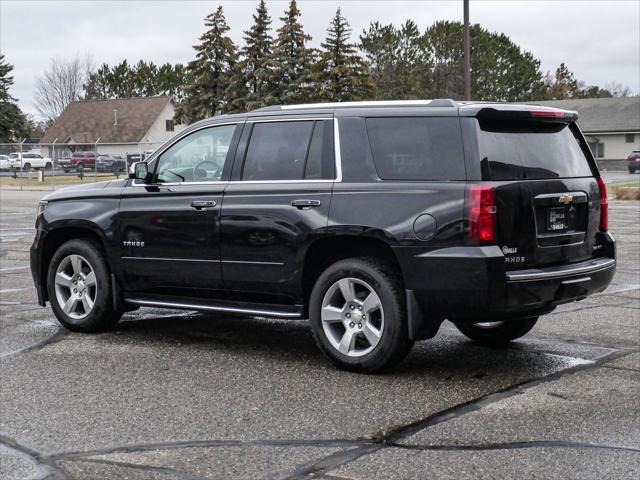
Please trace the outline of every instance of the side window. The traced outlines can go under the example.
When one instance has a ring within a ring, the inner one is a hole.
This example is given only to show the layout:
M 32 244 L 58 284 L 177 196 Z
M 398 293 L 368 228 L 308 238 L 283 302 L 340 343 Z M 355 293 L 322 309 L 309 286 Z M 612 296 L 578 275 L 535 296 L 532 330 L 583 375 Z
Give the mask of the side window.
M 388 117 L 386 118 L 367 118 L 366 123 L 368 136 L 375 165 L 379 178 L 389 180 L 465 180 L 465 168 L 460 128 L 458 119 L 454 117 Z
M 223 125 L 199 130 L 181 139 L 160 155 L 156 172 L 156 181 L 162 183 L 173 183 L 199 181 L 220 181 L 224 165 L 235 130 L 237 125 Z
M 329 120 L 317 121 L 316 120 L 305 166 L 305 179 L 333 179 L 335 176 L 334 143 L 333 138 L 333 122 Z
M 242 180 L 298 180 L 304 178 L 306 157 L 310 144 L 312 130 L 314 121 L 284 121 L 282 122 L 274 122 L 256 123 L 253 127 L 243 166 Z

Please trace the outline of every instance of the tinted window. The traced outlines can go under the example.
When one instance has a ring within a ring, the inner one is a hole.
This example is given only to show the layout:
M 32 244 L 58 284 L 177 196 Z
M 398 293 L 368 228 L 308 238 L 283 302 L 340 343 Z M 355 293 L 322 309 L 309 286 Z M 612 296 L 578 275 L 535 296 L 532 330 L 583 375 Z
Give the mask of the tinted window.
M 220 181 L 224 165 L 236 126 L 231 124 L 199 130 L 183 138 L 162 153 L 158 160 L 157 173 L 157 182 L 171 183 L 195 181 Z
M 432 117 L 403 117 L 401 118 L 370 118 L 366 120 L 368 136 L 377 173 L 380 178 L 392 180 L 465 180 L 465 169 L 461 135 L 458 118 L 449 117 L 442 118 Z
M 577 139 L 569 126 L 563 123 L 536 123 L 510 120 L 506 121 L 484 119 L 479 121 L 481 132 L 481 155 L 483 178 L 491 180 L 538 179 L 592 176 L 591 169 Z
M 332 179 L 335 177 L 334 170 L 335 165 L 333 143 L 333 128 L 332 121 L 316 121 L 314 127 L 305 169 L 305 179 Z
M 256 123 L 253 128 L 245 159 L 242 176 L 242 180 L 294 180 L 303 178 L 305 170 L 305 163 L 313 125 L 313 121 L 294 121 L 292 122 L 278 122 Z

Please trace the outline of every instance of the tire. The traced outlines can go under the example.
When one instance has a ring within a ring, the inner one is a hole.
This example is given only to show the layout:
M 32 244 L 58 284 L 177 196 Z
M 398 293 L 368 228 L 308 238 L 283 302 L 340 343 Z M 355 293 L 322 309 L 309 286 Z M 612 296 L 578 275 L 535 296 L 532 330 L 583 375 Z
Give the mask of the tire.
M 52 168 L 52 164 L 51 162 L 47 162 L 45 165 L 45 170 L 53 169 Z
M 31 168 L 31 164 L 27 162 L 23 166 L 23 170 L 30 170 Z
M 540 317 L 531 317 L 529 318 L 499 322 L 494 322 L 495 325 L 476 323 L 455 323 L 458 330 L 464 335 L 472 340 L 483 344 L 494 345 L 506 344 L 527 334 L 536 324 Z
M 316 281 L 311 294 L 309 304 L 310 322 L 316 342 L 326 357 L 340 369 L 361 373 L 377 373 L 400 362 L 411 350 L 413 343 L 408 336 L 405 299 L 399 275 L 394 268 L 374 258 L 363 257 L 338 261 L 327 268 Z M 342 291 L 351 293 L 343 296 Z
M 60 323 L 69 330 L 80 332 L 98 332 L 108 330 L 116 326 L 123 313 L 113 311 L 112 287 L 110 279 L 110 273 L 101 244 L 89 239 L 73 239 L 60 246 L 52 257 L 48 270 L 47 283 L 49 298 L 53 311 Z M 69 310 L 65 311 L 66 304 Z

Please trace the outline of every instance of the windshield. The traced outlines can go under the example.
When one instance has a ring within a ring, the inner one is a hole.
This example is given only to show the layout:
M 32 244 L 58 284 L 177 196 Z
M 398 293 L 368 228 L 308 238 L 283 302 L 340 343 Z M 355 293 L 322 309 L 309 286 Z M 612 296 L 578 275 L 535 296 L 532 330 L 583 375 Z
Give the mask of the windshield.
M 509 120 L 479 119 L 481 156 L 483 179 L 492 180 L 539 179 L 585 177 L 593 175 L 588 160 L 570 126 L 563 123 L 538 123 Z
M 19 158 L 19 154 L 17 153 L 11 153 L 10 156 L 10 158 Z

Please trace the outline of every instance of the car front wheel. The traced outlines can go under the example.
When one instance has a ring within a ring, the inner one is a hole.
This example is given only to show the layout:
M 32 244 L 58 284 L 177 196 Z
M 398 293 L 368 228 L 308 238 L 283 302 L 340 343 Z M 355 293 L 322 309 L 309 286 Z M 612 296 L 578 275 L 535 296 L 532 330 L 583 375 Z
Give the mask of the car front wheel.
M 401 361 L 409 352 L 413 343 L 408 337 L 404 296 L 399 277 L 391 267 L 374 258 L 363 257 L 338 261 L 327 268 L 316 281 L 309 303 L 311 324 L 317 344 L 330 361 L 341 369 L 363 373 L 376 373 Z
M 112 292 L 109 271 L 101 246 L 97 243 L 88 239 L 75 239 L 67 242 L 60 246 L 53 256 L 48 271 L 48 293 L 53 311 L 60 323 L 70 330 L 84 332 L 95 332 L 107 330 L 115 326 L 118 322 L 122 314 L 113 310 Z
M 539 317 L 531 317 L 523 319 L 503 321 L 484 321 L 472 323 L 466 323 L 459 322 L 455 323 L 458 330 L 467 337 L 479 343 L 494 345 L 499 344 L 504 344 L 521 337 L 528 333 L 537 323 Z

